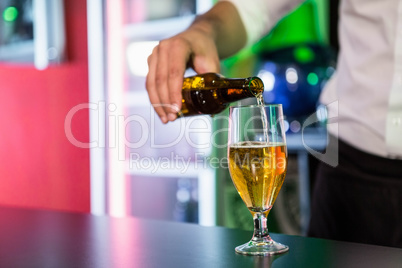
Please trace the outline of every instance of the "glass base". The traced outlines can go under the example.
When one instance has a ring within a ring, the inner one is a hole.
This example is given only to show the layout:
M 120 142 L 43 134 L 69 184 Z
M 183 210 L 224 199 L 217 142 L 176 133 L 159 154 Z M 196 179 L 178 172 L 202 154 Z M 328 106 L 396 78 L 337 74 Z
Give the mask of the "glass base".
M 289 249 L 289 247 L 285 245 L 278 243 L 274 241 L 270 240 L 269 242 L 259 242 L 251 241 L 235 248 L 236 253 L 242 254 L 245 255 L 251 255 L 264 256 L 268 255 L 279 254 L 287 252 Z

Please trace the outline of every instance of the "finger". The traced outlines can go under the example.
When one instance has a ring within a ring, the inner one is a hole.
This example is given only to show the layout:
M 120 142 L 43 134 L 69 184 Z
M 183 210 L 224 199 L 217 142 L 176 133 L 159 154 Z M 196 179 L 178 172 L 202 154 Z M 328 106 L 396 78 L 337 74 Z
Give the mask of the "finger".
M 215 46 L 211 44 L 208 46 L 201 52 L 194 55 L 193 63 L 193 67 L 196 72 L 199 73 L 215 72 L 218 73 L 220 72 L 220 62 L 218 54 Z
M 172 105 L 172 109 L 170 110 L 170 114 L 168 114 L 169 120 L 173 121 L 177 117 L 177 113 L 180 111 L 182 104 L 182 94 L 183 78 L 186 68 L 187 63 L 190 57 L 191 52 L 190 45 L 183 39 L 177 39 L 172 42 L 172 47 L 169 59 L 168 76 L 168 83 L 170 103 Z
M 194 63 L 193 67 L 194 69 L 198 74 L 212 72 L 219 73 L 220 71 L 220 66 L 219 59 L 217 58 L 213 58 L 206 56 L 198 56 L 194 59 Z
M 155 47 L 152 53 L 148 58 L 148 73 L 146 79 L 146 87 L 151 104 L 163 123 L 167 123 L 168 122 L 167 117 L 167 115 L 161 105 L 160 106 L 161 102 L 159 98 L 157 89 L 156 88 L 156 82 L 155 84 L 156 77 L 156 69 L 157 65 L 156 62 L 158 58 L 158 47 Z
M 169 57 L 169 53 L 171 45 L 170 44 L 170 40 L 161 40 L 158 46 L 158 59 L 156 64 L 155 75 L 155 81 L 156 89 L 160 102 L 160 106 L 164 111 L 167 116 L 171 110 L 171 106 L 169 94 L 168 81 L 168 75 Z

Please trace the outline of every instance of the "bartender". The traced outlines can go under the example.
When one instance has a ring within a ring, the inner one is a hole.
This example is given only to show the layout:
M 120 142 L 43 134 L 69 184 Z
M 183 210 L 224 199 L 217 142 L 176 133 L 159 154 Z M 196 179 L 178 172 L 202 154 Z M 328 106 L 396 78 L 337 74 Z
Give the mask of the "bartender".
M 402 1 L 392 0 L 342 0 L 339 9 L 339 35 L 340 49 L 336 71 L 324 89 L 319 101 L 328 107 L 328 116 L 338 121 L 327 126 L 330 136 L 330 144 L 339 144 L 334 147 L 328 146 L 327 151 L 339 158 L 339 161 L 320 161 L 312 198 L 311 217 L 308 236 L 397 247 L 402 247 Z M 164 123 L 175 120 L 177 111 L 181 106 L 181 86 L 186 68 L 191 67 L 198 73 L 220 72 L 220 60 L 234 54 L 246 46 L 253 44 L 269 32 L 281 18 L 301 4 L 301 0 L 231 0 L 220 1 L 204 14 L 197 17 L 190 27 L 177 35 L 162 41 L 154 49 L 148 60 L 149 70 L 146 81 L 146 87 L 152 104 L 163 104 L 156 106 L 155 110 Z

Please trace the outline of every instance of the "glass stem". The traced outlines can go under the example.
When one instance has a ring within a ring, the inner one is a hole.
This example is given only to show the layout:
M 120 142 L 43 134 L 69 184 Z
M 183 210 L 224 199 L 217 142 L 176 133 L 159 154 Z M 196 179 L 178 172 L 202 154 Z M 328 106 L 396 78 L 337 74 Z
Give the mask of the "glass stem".
M 267 224 L 267 218 L 265 214 L 266 213 L 262 213 L 256 212 L 258 213 L 254 213 L 253 217 L 254 225 L 254 233 L 252 239 L 253 242 L 258 242 L 256 243 L 263 242 L 267 242 L 272 241 L 272 240 L 269 235 Z

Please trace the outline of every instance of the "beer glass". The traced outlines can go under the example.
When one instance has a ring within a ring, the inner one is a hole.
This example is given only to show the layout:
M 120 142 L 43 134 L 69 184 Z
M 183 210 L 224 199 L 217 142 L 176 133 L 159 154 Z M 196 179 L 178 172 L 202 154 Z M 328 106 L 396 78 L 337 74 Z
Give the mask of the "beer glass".
M 230 106 L 228 140 L 228 147 L 229 169 L 232 180 L 239 194 L 253 216 L 254 226 L 254 232 L 252 238 L 249 242 L 234 248 L 237 253 L 248 255 L 268 255 L 282 253 L 288 251 L 288 246 L 276 242 L 272 240 L 269 234 L 267 226 L 267 216 L 273 205 L 282 186 L 286 174 L 287 166 L 287 151 L 282 109 L 282 105 L 255 105 L 251 106 Z

